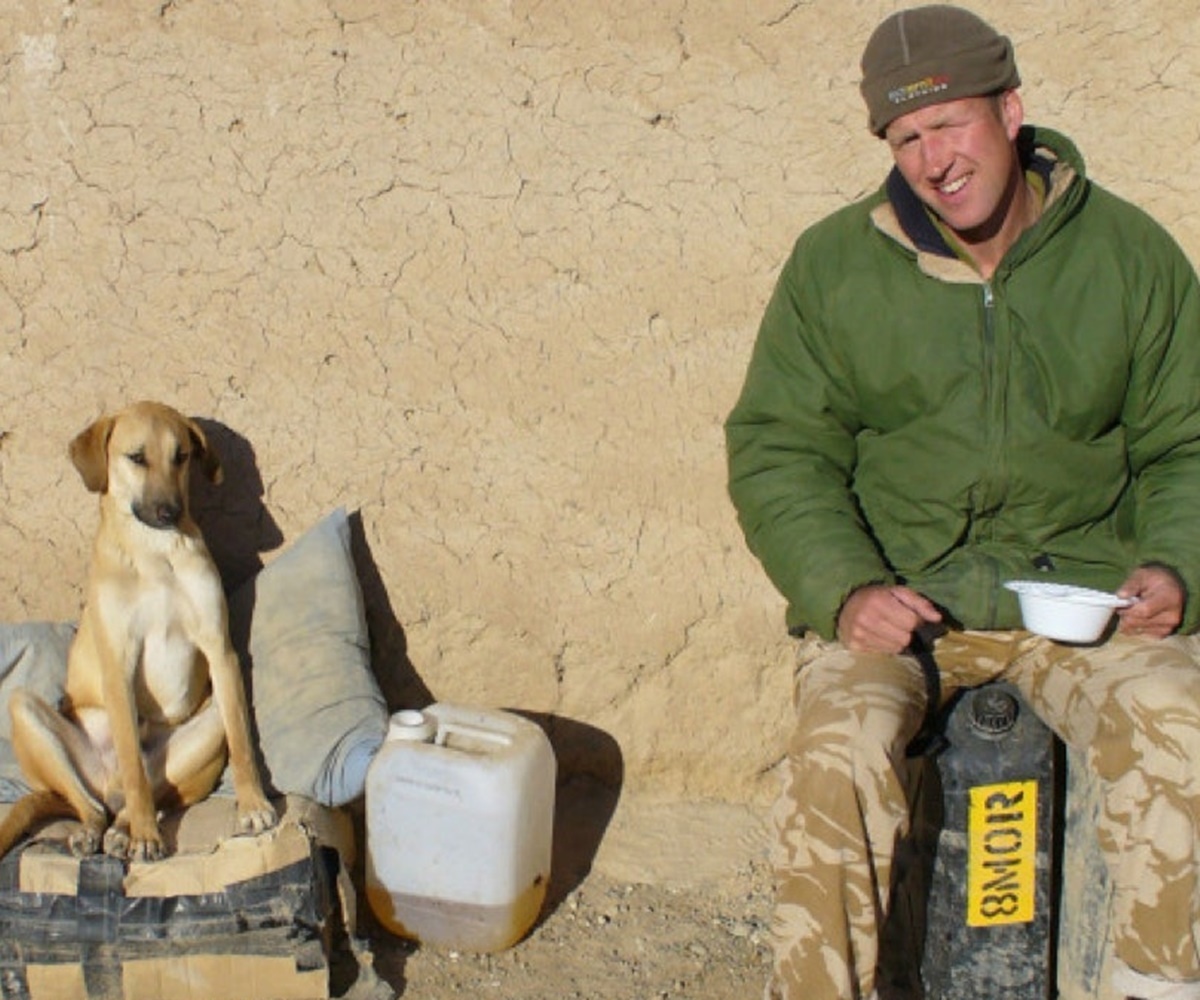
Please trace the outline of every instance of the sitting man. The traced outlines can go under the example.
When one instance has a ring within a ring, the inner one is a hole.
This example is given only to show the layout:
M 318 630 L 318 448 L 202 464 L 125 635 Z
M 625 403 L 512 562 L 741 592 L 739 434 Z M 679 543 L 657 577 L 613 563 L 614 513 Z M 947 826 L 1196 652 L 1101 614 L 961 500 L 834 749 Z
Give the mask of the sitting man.
M 875 995 L 879 932 L 888 909 L 895 846 L 910 824 L 907 749 L 929 713 L 964 688 L 1003 677 L 1065 742 L 1080 752 L 1103 790 L 1099 838 L 1113 884 L 1111 924 L 1119 994 L 1143 998 L 1200 998 L 1200 680 L 1191 633 L 1200 622 L 1200 286 L 1181 250 L 1148 216 L 1089 181 L 1079 151 L 1060 133 L 1025 125 L 1011 42 L 965 9 L 939 5 L 900 11 L 880 23 L 863 52 L 861 86 L 872 132 L 887 142 L 895 165 L 879 191 L 815 224 L 799 237 L 765 312 L 739 400 L 726 422 L 730 492 L 749 546 L 788 603 L 788 626 L 800 638 L 793 733 L 777 808 L 775 962 L 767 997 L 802 1000 L 861 1000 Z M 1109 590 L 1134 599 L 1102 642 L 1085 646 L 1061 645 L 1021 629 L 1019 607 L 1003 582 L 1030 577 Z M 928 637 L 938 668 L 937 684 L 928 684 L 912 648 Z

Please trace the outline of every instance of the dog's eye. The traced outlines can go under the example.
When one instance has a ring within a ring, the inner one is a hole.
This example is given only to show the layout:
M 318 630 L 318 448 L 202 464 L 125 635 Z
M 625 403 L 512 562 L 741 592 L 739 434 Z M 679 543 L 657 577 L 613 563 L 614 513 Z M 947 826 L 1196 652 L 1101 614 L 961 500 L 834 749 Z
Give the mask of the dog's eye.
M 184 466 L 190 459 L 190 452 L 182 450 L 175 452 L 173 461 L 176 466 Z
M 139 450 L 128 454 L 127 457 L 129 461 L 135 465 L 144 467 L 148 464 L 144 452 Z

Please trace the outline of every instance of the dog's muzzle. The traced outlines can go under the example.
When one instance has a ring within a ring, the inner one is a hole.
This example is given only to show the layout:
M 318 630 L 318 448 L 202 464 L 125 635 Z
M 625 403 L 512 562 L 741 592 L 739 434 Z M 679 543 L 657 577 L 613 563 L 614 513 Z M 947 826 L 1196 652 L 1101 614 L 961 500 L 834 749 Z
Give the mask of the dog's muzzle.
M 149 527 L 162 530 L 175 528 L 178 524 L 182 515 L 182 505 L 171 502 L 164 501 L 151 503 L 133 504 L 132 510 L 136 518 L 142 523 Z

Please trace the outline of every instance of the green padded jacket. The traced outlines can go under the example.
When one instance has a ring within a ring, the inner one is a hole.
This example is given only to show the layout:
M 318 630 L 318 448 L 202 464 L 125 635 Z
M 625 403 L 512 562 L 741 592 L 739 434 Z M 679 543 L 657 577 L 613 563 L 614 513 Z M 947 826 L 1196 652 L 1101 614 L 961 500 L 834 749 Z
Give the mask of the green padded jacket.
M 988 282 L 953 252 L 895 169 L 879 191 L 812 226 L 798 238 L 763 317 L 740 396 L 726 422 L 729 490 L 748 544 L 788 603 L 787 625 L 833 638 L 840 605 L 855 588 L 874 582 L 902 582 L 928 596 L 965 629 L 1020 628 L 1016 597 L 1001 586 L 1008 579 L 1032 577 L 1112 590 L 1139 564 L 1163 564 L 1179 574 L 1188 591 L 1183 632 L 1196 630 L 1200 606 L 1200 297 L 1195 271 L 1177 245 L 1148 215 L 1087 180 L 1079 152 L 1063 135 L 1026 126 L 1018 139 L 1028 167 L 1041 175 L 1047 199 L 1039 221 L 1021 235 Z

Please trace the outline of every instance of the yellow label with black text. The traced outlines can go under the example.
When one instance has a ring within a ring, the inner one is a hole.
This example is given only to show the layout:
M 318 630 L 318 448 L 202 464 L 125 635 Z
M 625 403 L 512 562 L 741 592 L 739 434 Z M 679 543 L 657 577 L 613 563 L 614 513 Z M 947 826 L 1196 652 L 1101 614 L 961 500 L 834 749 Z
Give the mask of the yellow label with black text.
M 1033 919 L 1036 881 L 1036 835 L 1038 783 L 1032 780 L 973 787 L 969 789 L 968 841 L 967 924 L 976 927 L 1029 922 Z

